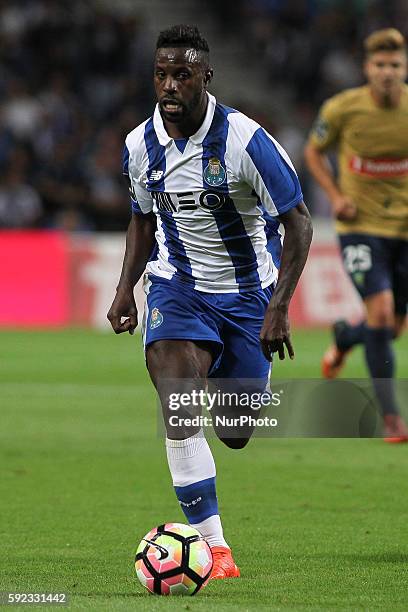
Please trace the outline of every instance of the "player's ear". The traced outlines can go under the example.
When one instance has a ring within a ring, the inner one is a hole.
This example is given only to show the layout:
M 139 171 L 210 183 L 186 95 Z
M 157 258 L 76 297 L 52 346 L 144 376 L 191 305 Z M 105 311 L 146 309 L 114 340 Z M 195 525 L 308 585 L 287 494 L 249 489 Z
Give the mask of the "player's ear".
M 204 82 L 205 86 L 209 86 L 207 85 L 211 82 L 213 75 L 213 69 L 210 68 L 205 71 L 204 80 Z

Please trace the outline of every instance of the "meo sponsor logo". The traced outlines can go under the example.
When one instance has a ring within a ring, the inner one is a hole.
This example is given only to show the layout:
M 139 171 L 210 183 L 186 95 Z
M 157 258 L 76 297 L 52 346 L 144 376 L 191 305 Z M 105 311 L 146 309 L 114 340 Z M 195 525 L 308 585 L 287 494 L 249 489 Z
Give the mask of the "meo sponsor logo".
M 211 212 L 220 209 L 225 203 L 232 199 L 222 193 L 212 190 L 206 190 L 196 194 L 188 192 L 173 194 L 155 191 L 151 192 L 153 200 L 159 211 L 176 212 L 180 212 L 190 210 L 196 210 L 202 208 Z

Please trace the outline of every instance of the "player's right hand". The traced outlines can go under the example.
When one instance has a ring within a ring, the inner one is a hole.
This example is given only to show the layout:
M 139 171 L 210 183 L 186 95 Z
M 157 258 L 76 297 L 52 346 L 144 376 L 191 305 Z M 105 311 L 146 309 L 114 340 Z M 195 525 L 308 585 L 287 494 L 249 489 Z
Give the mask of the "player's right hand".
M 133 290 L 129 289 L 118 289 L 117 293 L 107 315 L 112 327 L 116 334 L 119 334 L 127 331 L 132 335 L 137 325 L 138 315 Z
M 340 194 L 332 199 L 332 206 L 335 217 L 339 220 L 351 220 L 355 218 L 357 213 L 357 208 L 355 204 L 350 197 L 343 194 Z

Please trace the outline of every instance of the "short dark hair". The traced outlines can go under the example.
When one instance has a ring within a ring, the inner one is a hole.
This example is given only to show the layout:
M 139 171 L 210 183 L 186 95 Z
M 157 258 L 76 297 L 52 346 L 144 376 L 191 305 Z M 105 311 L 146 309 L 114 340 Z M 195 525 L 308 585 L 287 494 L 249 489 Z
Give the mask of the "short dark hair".
M 206 53 L 209 53 L 209 46 L 207 41 L 201 34 L 197 27 L 195 26 L 180 24 L 181 25 L 176 25 L 160 32 L 156 45 L 156 49 L 170 47 L 178 47 L 189 48 Z

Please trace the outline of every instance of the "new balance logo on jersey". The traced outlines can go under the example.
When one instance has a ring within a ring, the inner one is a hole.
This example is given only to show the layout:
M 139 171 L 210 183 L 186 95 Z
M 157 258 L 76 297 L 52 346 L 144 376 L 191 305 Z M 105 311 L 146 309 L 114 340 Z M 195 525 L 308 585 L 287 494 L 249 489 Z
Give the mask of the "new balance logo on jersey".
M 164 173 L 162 170 L 153 170 L 151 173 L 149 180 L 152 181 L 157 181 L 161 179 Z

